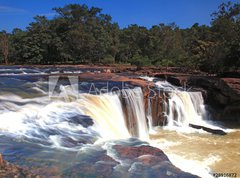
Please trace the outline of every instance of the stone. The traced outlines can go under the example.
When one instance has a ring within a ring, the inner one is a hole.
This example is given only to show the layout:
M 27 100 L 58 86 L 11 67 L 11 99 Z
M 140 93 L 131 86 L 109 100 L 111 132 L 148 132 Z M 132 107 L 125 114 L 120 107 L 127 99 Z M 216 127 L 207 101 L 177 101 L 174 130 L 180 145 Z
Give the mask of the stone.
M 207 132 L 217 135 L 226 135 L 227 133 L 222 130 L 218 129 L 213 129 L 203 126 L 191 124 L 189 124 L 189 127 L 191 127 L 195 129 L 201 129 Z
M 37 178 L 38 176 L 32 173 L 28 170 L 21 168 L 15 165 L 9 163 L 3 160 L 1 153 L 0 156 L 0 177 L 10 177 L 25 178 L 25 177 L 30 178 Z

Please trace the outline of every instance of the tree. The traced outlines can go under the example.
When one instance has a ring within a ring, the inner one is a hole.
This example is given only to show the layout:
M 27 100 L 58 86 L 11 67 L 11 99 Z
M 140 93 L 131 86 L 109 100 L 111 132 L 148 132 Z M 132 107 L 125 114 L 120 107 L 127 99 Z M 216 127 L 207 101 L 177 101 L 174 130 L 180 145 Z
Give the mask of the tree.
M 201 69 L 208 72 L 218 72 L 235 70 L 239 70 L 240 66 L 240 4 L 224 3 L 219 6 L 218 12 L 213 13 L 213 19 L 210 26 L 195 23 L 191 28 L 181 29 L 174 23 L 166 25 L 162 23 L 153 26 L 149 29 L 145 27 L 137 25 L 130 25 L 126 28 L 120 29 L 117 23 L 114 23 L 110 15 L 102 13 L 102 9 L 95 7 L 89 7 L 85 5 L 75 4 L 70 4 L 63 7 L 53 9 L 57 14 L 53 19 L 49 19 L 43 16 L 36 16 L 33 22 L 29 24 L 26 30 L 14 29 L 12 33 L 1 32 L 0 37 L 1 41 L 0 46 L 0 57 L 5 63 L 26 64 L 62 64 L 69 63 L 71 64 L 84 63 L 106 64 L 115 62 L 120 63 L 130 63 L 140 67 L 152 65 L 159 66 L 166 66 L 189 67 L 195 69 Z
M 213 18 L 212 25 L 212 31 L 213 31 L 218 42 L 218 48 L 222 51 L 223 51 L 225 55 L 221 56 L 222 57 L 218 59 L 222 66 L 223 70 L 233 70 L 231 69 L 238 70 L 240 67 L 240 42 L 239 44 L 240 38 L 240 4 L 233 4 L 230 2 L 226 3 L 224 3 L 219 6 L 219 10 L 216 12 L 212 14 Z
M 4 61 L 7 66 L 8 63 L 9 47 L 9 42 L 8 35 L 5 31 L 1 31 L 3 32 L 0 32 L 0 51 L 3 56 Z

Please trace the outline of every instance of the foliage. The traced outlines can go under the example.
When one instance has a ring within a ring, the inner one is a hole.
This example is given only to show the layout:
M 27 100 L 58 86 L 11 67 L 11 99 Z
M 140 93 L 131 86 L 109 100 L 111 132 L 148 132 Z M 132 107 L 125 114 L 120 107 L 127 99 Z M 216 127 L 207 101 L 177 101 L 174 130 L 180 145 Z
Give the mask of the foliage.
M 70 4 L 60 8 L 53 8 L 57 15 L 52 19 L 48 19 L 43 16 L 36 16 L 34 22 L 30 23 L 26 30 L 14 29 L 9 35 L 4 31 L 0 33 L 0 62 L 4 63 L 23 64 L 76 64 L 81 63 L 85 64 L 94 63 L 100 64 L 125 63 L 130 63 L 139 67 L 152 65 L 161 67 L 164 66 L 190 67 L 194 69 L 201 69 L 210 72 L 217 72 L 233 70 L 239 70 L 240 66 L 240 4 L 224 3 L 219 6 L 219 10 L 212 14 L 213 19 L 210 26 L 195 24 L 190 28 L 185 29 L 181 29 L 174 23 L 168 25 L 164 24 L 153 25 L 150 29 L 136 25 L 131 25 L 124 29 L 120 29 L 117 23 L 112 22 L 111 15 L 103 14 L 101 9 L 84 5 L 74 4 Z
M 1 31 L 3 32 L 0 32 L 0 50 L 1 58 L 3 58 L 4 63 L 7 64 L 8 64 L 9 47 L 9 42 L 8 35 L 5 31 Z

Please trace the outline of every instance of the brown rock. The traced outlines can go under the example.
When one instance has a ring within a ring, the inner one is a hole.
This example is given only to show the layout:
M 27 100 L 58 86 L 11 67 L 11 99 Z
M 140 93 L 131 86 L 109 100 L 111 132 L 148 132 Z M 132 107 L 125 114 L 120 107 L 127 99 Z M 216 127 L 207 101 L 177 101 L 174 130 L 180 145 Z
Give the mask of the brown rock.
M 4 162 L 1 154 L 0 155 L 0 167 L 3 167 L 4 166 Z
M 163 151 L 157 148 L 148 145 L 134 146 L 130 146 L 116 145 L 112 147 L 116 151 L 118 158 L 125 162 L 129 165 L 128 173 L 129 175 L 126 174 L 126 177 L 132 177 L 136 178 L 153 177 L 162 178 L 169 177 L 176 178 L 180 177 L 189 178 L 197 178 L 197 176 L 182 171 L 171 163 L 168 158 L 164 153 Z
M 191 86 L 199 88 L 201 88 L 206 91 L 207 95 L 206 96 L 206 103 L 212 107 L 211 112 L 214 118 L 212 119 L 231 120 L 236 120 L 239 118 L 240 114 L 240 107 L 239 109 L 240 101 L 240 79 L 238 78 L 220 78 L 205 76 L 194 76 L 196 77 L 191 77 L 188 82 Z
M 1 153 L 0 156 L 0 177 L 10 177 L 23 178 L 27 177 L 28 178 L 37 178 L 38 176 L 33 174 L 28 170 L 23 169 L 19 167 L 9 163 L 3 160 Z
M 168 157 L 165 155 L 163 151 L 157 148 L 146 145 L 134 147 L 130 146 L 115 145 L 114 148 L 116 151 L 118 155 L 121 159 L 132 159 L 140 157 L 138 156 L 146 155 L 150 155 L 157 156 L 163 161 L 169 161 Z

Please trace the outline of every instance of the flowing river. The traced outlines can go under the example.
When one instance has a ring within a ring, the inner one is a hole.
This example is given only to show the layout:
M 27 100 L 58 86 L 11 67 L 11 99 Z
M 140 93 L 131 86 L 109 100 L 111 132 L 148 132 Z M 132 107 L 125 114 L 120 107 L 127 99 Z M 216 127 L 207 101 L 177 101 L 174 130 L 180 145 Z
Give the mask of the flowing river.
M 155 81 L 156 86 L 159 90 L 166 89 L 171 89 L 162 105 L 162 113 L 166 119 L 166 125 L 162 127 L 153 124 L 154 117 L 153 112 L 154 105 L 149 99 L 147 112 L 145 112 L 142 88 L 128 85 L 128 89 L 123 89 L 120 82 L 94 81 L 81 81 L 67 80 L 63 77 L 56 81 L 54 77 L 49 81 L 49 75 L 62 74 L 76 74 L 86 72 L 100 72 L 92 69 L 81 70 L 74 68 L 35 68 L 1 67 L 0 72 L 0 151 L 8 161 L 24 166 L 39 167 L 57 165 L 63 169 L 68 168 L 80 160 L 88 159 L 88 155 L 102 150 L 97 145 L 105 143 L 102 147 L 107 149 L 110 141 L 125 139 L 132 137 L 136 137 L 143 141 L 147 141 L 153 146 L 160 148 L 165 152 L 174 165 L 187 172 L 204 177 L 212 177 L 211 173 L 236 173 L 240 176 L 240 150 L 240 133 L 239 124 L 235 123 L 226 125 L 212 122 L 205 108 L 201 92 L 188 92 L 177 89 L 169 83 L 162 81 Z M 188 124 L 196 124 L 211 128 L 224 130 L 228 134 L 223 136 L 213 135 L 202 130 L 197 130 L 189 127 Z M 152 78 L 145 77 L 146 81 Z

